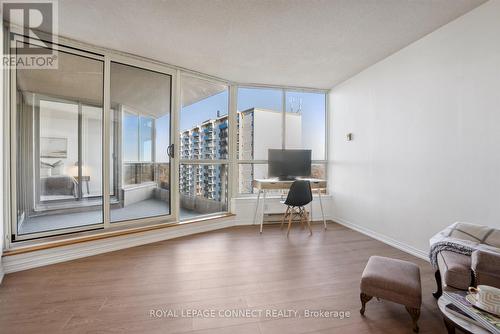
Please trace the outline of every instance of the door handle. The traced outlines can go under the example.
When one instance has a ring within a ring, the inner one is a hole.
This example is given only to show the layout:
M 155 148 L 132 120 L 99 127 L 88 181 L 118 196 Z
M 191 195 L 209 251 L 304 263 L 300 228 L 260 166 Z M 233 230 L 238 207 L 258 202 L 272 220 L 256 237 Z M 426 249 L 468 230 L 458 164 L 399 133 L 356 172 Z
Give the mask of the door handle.
M 172 144 L 168 146 L 167 149 L 167 154 L 170 158 L 174 158 L 174 144 Z

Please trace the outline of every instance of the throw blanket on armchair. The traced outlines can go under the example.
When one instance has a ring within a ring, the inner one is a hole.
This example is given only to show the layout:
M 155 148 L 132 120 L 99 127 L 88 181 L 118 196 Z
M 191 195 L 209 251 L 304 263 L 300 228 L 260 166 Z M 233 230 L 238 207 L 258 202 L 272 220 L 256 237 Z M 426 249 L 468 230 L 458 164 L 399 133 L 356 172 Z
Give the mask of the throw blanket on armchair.
M 475 249 L 481 244 L 483 244 L 495 247 L 500 247 L 500 230 L 484 226 L 467 223 L 458 222 L 451 225 L 431 238 L 430 242 L 431 246 L 429 255 L 431 263 L 437 269 L 437 255 L 442 251 L 450 251 L 470 256 Z

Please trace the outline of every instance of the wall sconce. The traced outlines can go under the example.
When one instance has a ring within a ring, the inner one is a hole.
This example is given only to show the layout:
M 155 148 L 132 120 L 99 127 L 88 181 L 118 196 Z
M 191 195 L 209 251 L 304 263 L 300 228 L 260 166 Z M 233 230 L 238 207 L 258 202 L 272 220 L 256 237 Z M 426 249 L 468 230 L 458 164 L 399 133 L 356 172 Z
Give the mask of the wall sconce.
M 348 133 L 346 136 L 347 141 L 352 141 L 353 139 L 353 134 L 352 133 Z

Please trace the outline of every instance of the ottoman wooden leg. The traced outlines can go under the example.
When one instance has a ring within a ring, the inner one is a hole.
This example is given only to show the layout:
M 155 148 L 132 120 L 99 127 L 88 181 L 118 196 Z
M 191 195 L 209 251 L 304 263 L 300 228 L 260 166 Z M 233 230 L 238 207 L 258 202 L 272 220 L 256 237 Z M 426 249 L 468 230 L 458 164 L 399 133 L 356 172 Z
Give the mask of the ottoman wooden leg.
M 416 334 L 417 333 L 419 332 L 419 328 L 417 323 L 420 315 L 420 308 L 413 308 L 406 306 L 405 307 L 406 309 L 410 315 L 412 319 L 413 323 L 413 330 Z
M 362 305 L 362 306 L 360 310 L 361 315 L 364 315 L 365 309 L 365 304 L 373 298 L 372 296 L 367 295 L 364 293 L 360 293 L 360 298 Z

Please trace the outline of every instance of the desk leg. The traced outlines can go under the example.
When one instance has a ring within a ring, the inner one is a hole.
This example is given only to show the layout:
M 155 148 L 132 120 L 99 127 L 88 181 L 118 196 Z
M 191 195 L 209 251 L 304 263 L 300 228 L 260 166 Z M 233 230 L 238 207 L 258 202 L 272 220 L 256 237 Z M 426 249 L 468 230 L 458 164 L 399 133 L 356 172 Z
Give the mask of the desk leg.
M 263 229 L 263 223 L 265 211 L 265 203 L 266 195 L 266 191 L 264 191 L 263 194 L 262 207 L 262 211 L 260 225 L 260 233 L 262 233 Z
M 256 220 L 257 214 L 259 207 L 259 203 L 261 192 L 261 191 L 259 188 L 256 204 L 254 214 L 253 220 L 253 224 L 256 224 Z
M 326 221 L 323 208 L 322 201 L 321 193 L 321 189 L 318 189 L 318 194 L 320 205 L 322 216 L 323 221 L 324 225 L 324 226 L 325 231 L 327 228 Z
M 87 179 L 86 184 L 86 188 L 88 196 L 90 194 L 89 189 L 89 182 Z

